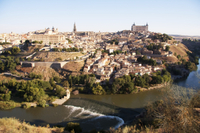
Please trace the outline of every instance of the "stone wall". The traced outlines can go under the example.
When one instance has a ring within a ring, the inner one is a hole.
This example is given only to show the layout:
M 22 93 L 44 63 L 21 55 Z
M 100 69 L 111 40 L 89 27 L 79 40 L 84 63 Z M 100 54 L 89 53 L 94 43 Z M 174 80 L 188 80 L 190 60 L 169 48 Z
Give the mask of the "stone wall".
M 56 69 L 61 69 L 65 64 L 69 62 L 70 61 L 66 61 L 62 62 L 20 62 L 21 66 L 24 67 L 30 67 L 41 66 L 50 67 Z

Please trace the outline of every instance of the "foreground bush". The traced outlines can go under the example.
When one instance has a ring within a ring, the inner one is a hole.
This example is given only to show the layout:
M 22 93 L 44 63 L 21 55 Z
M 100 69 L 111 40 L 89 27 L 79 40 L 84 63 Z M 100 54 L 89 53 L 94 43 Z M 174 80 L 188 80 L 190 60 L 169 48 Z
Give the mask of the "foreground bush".
M 24 122 L 20 122 L 20 121 L 14 118 L 1 118 L 0 121 L 0 132 L 5 133 L 53 133 L 51 132 L 56 133 L 61 133 L 63 132 L 63 128 L 56 128 L 40 127 L 32 126 Z
M 176 87 L 171 87 L 174 89 L 169 89 L 168 92 L 164 92 L 166 93 L 166 97 L 167 98 L 162 101 L 158 101 L 146 107 L 147 112 L 146 112 L 145 116 L 141 119 L 143 125 L 153 125 L 154 127 L 155 128 L 162 129 L 162 132 L 172 132 L 177 133 L 181 132 L 186 133 L 196 133 L 200 132 L 200 112 L 198 111 L 200 107 L 199 105 L 200 101 L 200 93 L 194 95 L 193 91 L 192 94 L 189 89 L 186 89 L 182 87 L 174 86 Z
M 73 131 L 76 133 L 81 133 L 82 131 L 82 130 L 79 123 L 76 123 L 71 122 L 67 123 L 67 126 L 65 128 L 66 131 L 74 132 Z

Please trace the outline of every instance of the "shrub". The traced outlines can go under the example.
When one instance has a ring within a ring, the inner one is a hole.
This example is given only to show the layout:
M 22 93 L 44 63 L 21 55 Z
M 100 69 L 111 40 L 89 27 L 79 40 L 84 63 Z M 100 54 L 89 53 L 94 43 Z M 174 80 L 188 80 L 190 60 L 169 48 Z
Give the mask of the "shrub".
M 53 104 L 53 107 L 57 107 L 59 105 L 57 104 Z
M 40 100 L 38 103 L 39 106 L 44 107 L 46 106 L 46 101 L 44 100 Z
M 102 86 L 98 85 L 97 87 L 93 87 L 93 88 L 92 90 L 93 94 L 98 95 L 102 95 L 106 93 L 104 89 L 103 90 Z
M 57 96 L 59 96 L 61 98 L 66 95 L 66 90 L 62 87 L 58 85 L 56 85 L 56 92 Z
M 65 130 L 70 132 L 74 130 L 75 133 L 81 133 L 82 131 L 82 130 L 79 123 L 76 123 L 71 122 L 67 123 L 67 126 L 65 128 Z
M 30 103 L 23 103 L 21 106 L 22 108 L 27 109 L 31 107 Z
M 0 109 L 11 109 L 16 107 L 20 107 L 20 104 L 18 103 L 16 103 L 12 101 L 0 101 Z
M 56 81 L 58 83 L 62 82 L 61 81 L 61 79 L 57 76 L 56 76 L 53 78 L 55 82 Z
M 65 81 L 63 81 L 62 85 L 64 86 L 62 87 L 67 87 L 68 89 L 69 85 L 69 83 L 66 79 Z

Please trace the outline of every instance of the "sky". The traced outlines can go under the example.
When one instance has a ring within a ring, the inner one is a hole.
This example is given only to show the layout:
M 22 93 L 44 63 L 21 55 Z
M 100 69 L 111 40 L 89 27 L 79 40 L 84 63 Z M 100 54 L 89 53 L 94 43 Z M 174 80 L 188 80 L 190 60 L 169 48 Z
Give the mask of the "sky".
M 74 23 L 76 23 L 77 31 L 114 32 L 125 30 L 130 30 L 133 23 L 137 25 L 146 25 L 147 22 L 149 26 L 149 31 L 162 33 L 182 35 L 193 35 L 200 36 L 200 0 L 0 0 L 0 33 L 8 33 L 12 32 L 19 33 L 26 33 L 30 31 L 34 31 L 42 29 L 55 27 L 61 32 L 72 32 Z

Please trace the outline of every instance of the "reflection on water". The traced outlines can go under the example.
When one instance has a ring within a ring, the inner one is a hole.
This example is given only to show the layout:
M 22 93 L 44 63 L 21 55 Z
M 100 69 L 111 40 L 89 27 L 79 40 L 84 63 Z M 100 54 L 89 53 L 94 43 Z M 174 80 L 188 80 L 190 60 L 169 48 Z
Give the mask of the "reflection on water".
M 141 108 L 148 104 L 150 102 L 156 101 L 161 99 L 163 96 L 163 92 L 158 89 L 156 89 L 154 90 L 141 92 L 136 94 L 126 94 L 108 95 L 101 95 L 101 96 L 81 94 L 75 96 L 71 96 L 71 98 L 85 98 L 97 101 L 99 101 L 113 105 L 124 108 Z
M 189 76 L 185 79 L 182 79 L 175 82 L 176 85 L 177 83 L 177 85 L 189 88 L 193 88 L 197 90 L 199 90 L 200 88 L 200 64 L 198 66 L 197 64 L 197 70 L 195 71 L 190 72 Z M 199 63 L 200 63 L 200 59 L 199 58 Z

